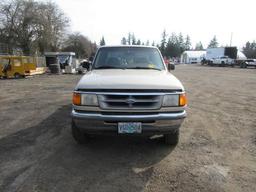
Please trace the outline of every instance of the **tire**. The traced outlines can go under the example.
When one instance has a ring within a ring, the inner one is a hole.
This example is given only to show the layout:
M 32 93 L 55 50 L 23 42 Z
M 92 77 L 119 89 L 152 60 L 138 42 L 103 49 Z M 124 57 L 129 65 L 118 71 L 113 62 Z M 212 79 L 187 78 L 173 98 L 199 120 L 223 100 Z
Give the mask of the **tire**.
M 165 144 L 170 145 L 174 145 L 174 146 L 178 144 L 179 140 L 179 129 L 176 130 L 169 134 L 165 134 L 164 136 Z
M 88 141 L 88 136 L 79 130 L 80 129 L 76 127 L 73 121 L 72 123 L 72 135 L 74 139 L 77 143 L 83 145 L 81 144 L 86 144 Z
M 18 79 L 22 77 L 19 73 L 15 73 L 14 76 L 15 79 Z
M 59 64 L 51 64 L 50 66 L 49 64 L 49 68 L 51 72 L 51 73 L 56 74 L 61 74 L 61 69 Z
M 247 64 L 244 62 L 239 66 L 242 68 L 247 68 Z

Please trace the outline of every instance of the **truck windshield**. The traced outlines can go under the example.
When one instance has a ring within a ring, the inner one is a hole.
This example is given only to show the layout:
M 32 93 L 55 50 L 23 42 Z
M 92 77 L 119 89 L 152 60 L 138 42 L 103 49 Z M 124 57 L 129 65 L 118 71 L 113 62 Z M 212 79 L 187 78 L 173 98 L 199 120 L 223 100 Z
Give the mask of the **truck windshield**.
M 143 69 L 164 70 L 164 63 L 163 65 L 162 59 L 158 50 L 154 48 L 140 47 L 106 47 L 104 48 L 100 48 L 96 56 L 94 66 L 93 64 L 93 69 Z

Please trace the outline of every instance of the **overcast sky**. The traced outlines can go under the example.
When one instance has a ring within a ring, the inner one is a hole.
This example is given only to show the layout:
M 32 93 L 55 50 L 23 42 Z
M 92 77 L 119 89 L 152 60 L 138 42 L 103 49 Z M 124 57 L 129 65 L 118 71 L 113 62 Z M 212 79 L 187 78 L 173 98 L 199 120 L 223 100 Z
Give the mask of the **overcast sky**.
M 54 0 L 63 10 L 71 20 L 71 30 L 74 32 L 80 32 L 88 37 L 93 41 L 99 42 L 101 37 L 104 35 L 107 44 L 120 44 L 122 36 L 127 36 L 128 32 L 134 32 L 135 36 L 145 42 L 148 40 L 159 42 L 161 38 L 161 34 L 165 28 L 168 34 L 173 32 L 187 34 L 191 37 L 193 47 L 197 41 L 202 41 L 204 47 L 207 46 L 210 40 L 215 34 L 220 45 L 225 45 L 230 44 L 231 34 L 233 31 L 233 39 L 232 44 L 241 47 L 248 41 L 256 40 L 256 0 Z

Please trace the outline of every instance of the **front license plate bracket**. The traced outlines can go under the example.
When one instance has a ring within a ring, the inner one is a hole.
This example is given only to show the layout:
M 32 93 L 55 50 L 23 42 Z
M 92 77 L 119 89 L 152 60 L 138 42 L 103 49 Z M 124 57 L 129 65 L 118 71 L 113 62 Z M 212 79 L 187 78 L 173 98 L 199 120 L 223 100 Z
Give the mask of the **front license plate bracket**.
M 142 123 L 140 122 L 119 122 L 118 125 L 118 133 L 121 134 L 135 134 L 142 133 Z

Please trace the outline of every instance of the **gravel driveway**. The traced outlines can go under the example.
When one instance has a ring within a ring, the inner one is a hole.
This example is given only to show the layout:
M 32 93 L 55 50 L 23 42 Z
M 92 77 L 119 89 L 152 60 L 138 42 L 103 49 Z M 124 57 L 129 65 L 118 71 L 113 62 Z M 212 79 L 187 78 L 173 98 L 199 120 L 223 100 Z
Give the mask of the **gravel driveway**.
M 77 75 L 43 75 L 25 79 L 15 80 L 0 80 L 0 191 L 39 192 L 102 191 L 133 191 L 222 191 L 256 191 L 256 69 L 250 69 L 213 67 L 194 65 L 178 65 L 174 73 L 183 83 L 187 91 L 189 101 L 188 116 L 181 129 L 181 137 L 180 142 L 175 148 L 166 146 L 162 143 L 161 138 L 154 139 L 131 137 L 97 136 L 86 146 L 78 146 L 71 137 L 70 123 L 71 93 L 75 85 L 81 76 Z

